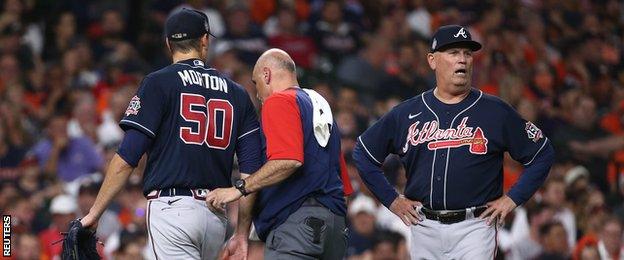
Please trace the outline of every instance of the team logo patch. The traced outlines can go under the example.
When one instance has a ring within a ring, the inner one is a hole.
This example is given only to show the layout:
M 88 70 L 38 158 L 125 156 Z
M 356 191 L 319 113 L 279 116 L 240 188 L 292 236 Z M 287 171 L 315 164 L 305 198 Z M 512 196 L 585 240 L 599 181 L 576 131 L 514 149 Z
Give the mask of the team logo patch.
M 137 115 L 141 106 L 140 99 L 139 97 L 135 95 L 131 100 L 125 113 L 126 116 L 133 115 Z
M 469 146 L 469 152 L 473 154 L 486 154 L 488 140 L 485 135 L 483 130 L 479 127 L 468 127 L 466 124 L 469 117 L 464 117 L 460 123 L 456 128 L 440 129 L 438 121 L 433 121 L 425 122 L 420 129 L 419 127 L 420 121 L 413 123 L 409 128 L 406 144 L 403 148 L 404 154 L 408 150 L 410 145 L 415 146 L 422 144 L 427 143 L 427 149 L 432 150 L 452 148 L 457 148 L 463 146 Z
M 534 142 L 538 142 L 543 136 L 542 131 L 535 125 L 531 122 L 526 122 L 525 131 L 526 129 L 527 137 Z

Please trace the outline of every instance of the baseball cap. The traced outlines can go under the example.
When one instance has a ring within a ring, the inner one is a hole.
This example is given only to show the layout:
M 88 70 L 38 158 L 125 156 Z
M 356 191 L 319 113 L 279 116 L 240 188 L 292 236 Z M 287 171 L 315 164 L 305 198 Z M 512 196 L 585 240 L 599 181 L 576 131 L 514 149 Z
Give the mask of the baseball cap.
M 456 47 L 458 46 L 467 47 L 473 51 L 481 50 L 482 46 L 479 42 L 472 40 L 471 35 L 467 28 L 463 27 L 459 25 L 446 25 L 440 27 L 434 34 L 431 41 L 431 48 L 430 52 L 435 52 L 452 46 Z
M 567 171 L 564 178 L 566 185 L 570 185 L 578 179 L 583 177 L 587 177 L 591 174 L 589 174 L 589 170 L 583 166 L 579 165 L 574 167 Z
M 165 35 L 170 41 L 179 41 L 198 38 L 207 33 L 215 37 L 210 31 L 208 16 L 202 12 L 196 10 L 185 8 L 184 8 L 171 14 L 166 20 L 164 29 Z
M 51 201 L 50 212 L 53 214 L 70 214 L 74 213 L 77 209 L 77 205 L 75 200 L 72 196 L 64 194 L 62 194 L 53 198 L 52 203 Z
M 349 214 L 352 215 L 356 215 L 359 213 L 367 213 L 371 215 L 376 215 L 377 209 L 377 207 L 373 199 L 365 195 L 358 195 L 351 203 L 348 208 L 349 208 Z

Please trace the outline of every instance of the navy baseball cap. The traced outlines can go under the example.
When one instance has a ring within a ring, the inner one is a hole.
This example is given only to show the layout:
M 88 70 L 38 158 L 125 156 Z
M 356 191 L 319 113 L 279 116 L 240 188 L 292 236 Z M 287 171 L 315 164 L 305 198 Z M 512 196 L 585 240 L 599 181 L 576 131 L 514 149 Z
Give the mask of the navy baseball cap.
M 213 36 L 210 31 L 208 16 L 202 12 L 191 9 L 183 8 L 170 15 L 166 20 L 164 29 L 165 35 L 170 41 L 178 41 L 199 38 L 205 34 L 209 34 Z
M 434 34 L 431 41 L 431 48 L 430 52 L 434 52 L 442 50 L 446 48 L 453 47 L 466 47 L 474 51 L 480 50 L 482 46 L 479 42 L 472 40 L 470 32 L 464 27 L 457 25 L 447 25 L 445 26 L 441 26 Z

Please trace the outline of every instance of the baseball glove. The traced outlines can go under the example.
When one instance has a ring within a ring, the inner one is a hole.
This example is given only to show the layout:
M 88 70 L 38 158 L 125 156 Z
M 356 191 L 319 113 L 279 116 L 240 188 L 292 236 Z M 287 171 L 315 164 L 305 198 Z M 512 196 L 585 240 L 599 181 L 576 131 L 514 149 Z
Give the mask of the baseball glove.
M 101 259 L 97 251 L 96 246 L 98 240 L 94 231 L 83 227 L 79 219 L 77 219 L 70 222 L 68 232 L 63 234 L 65 235 L 63 240 L 62 255 L 61 254 L 63 260 L 84 260 Z

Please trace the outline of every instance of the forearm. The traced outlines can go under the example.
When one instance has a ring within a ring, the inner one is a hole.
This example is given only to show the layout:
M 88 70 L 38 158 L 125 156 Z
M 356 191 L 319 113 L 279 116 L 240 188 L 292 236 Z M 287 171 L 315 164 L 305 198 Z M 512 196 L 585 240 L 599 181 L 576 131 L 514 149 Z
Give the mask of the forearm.
M 610 153 L 623 148 L 624 146 L 624 137 L 620 136 L 611 136 L 604 138 L 593 141 L 591 141 L 587 144 L 585 148 L 595 153 L 606 154 L 608 155 Z
M 44 171 L 47 175 L 52 176 L 57 172 L 58 163 L 58 159 L 60 154 L 60 148 L 53 147 L 48 158 L 44 167 Z
M 246 183 L 246 188 L 247 192 L 251 193 L 259 190 L 263 188 L 280 182 L 287 178 L 297 170 L 302 164 L 302 163 L 296 160 L 284 160 L 281 159 L 277 160 L 270 160 L 257 171 L 256 173 L 245 179 Z
M 252 213 L 256 197 L 256 193 L 253 193 L 243 197 L 239 200 L 238 219 L 237 226 L 235 232 L 235 234 L 241 235 L 247 237 L 249 236 L 252 219 Z M 243 175 L 242 177 L 244 178 L 248 177 Z
M 111 161 L 103 183 L 97 196 L 95 202 L 91 208 L 89 213 L 99 218 L 119 191 L 123 188 L 134 168 L 127 163 L 117 154 L 115 154 Z

